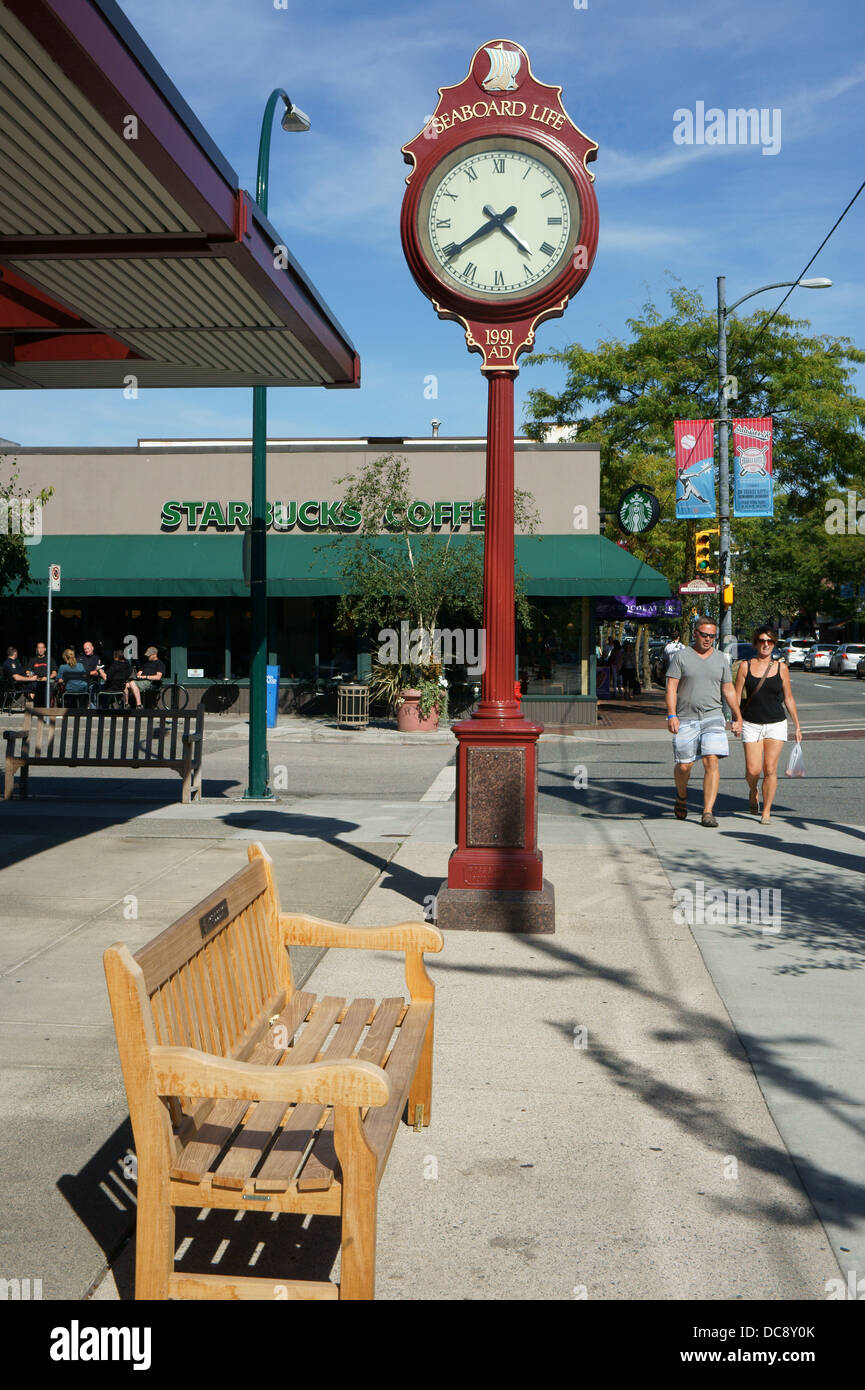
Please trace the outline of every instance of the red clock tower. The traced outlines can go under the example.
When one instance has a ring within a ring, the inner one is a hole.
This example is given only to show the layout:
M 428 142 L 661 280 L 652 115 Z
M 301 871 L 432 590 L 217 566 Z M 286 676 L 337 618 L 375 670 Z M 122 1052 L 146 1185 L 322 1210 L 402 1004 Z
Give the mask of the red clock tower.
M 422 132 L 402 149 L 411 166 L 400 220 L 404 251 L 414 278 L 440 317 L 461 322 L 469 350 L 479 354 L 488 384 L 484 589 L 486 660 L 480 705 L 472 717 L 458 725 L 456 845 L 449 862 L 448 880 L 437 895 L 437 922 L 446 928 L 552 932 L 555 926 L 554 889 L 543 877 L 543 858 L 537 843 L 537 743 L 544 726 L 524 719 L 514 694 L 515 642 L 514 587 L 514 385 L 519 355 L 533 347 L 536 325 L 562 313 L 587 276 L 597 248 L 598 214 L 589 164 L 599 148 L 572 123 L 561 102 L 561 88 L 537 82 L 524 49 L 510 40 L 497 39 L 477 49 L 462 84 L 440 88 L 437 109 Z

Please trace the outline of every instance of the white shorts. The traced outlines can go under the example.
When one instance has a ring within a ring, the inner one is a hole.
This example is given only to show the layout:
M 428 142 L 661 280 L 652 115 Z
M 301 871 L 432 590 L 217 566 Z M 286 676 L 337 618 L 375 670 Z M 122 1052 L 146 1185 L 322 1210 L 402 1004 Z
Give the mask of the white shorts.
M 742 733 L 742 743 L 755 743 L 765 739 L 776 740 L 783 742 L 787 740 L 787 721 L 786 719 L 773 723 L 759 724 L 743 720 Z

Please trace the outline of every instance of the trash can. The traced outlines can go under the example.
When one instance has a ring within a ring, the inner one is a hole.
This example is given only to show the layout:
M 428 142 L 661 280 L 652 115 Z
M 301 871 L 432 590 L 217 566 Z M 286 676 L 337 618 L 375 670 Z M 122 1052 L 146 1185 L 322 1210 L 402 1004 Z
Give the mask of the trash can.
M 369 722 L 369 686 L 361 683 L 350 683 L 340 685 L 338 692 L 337 722 L 340 727 L 357 728 L 366 728 Z
M 266 671 L 266 727 L 270 729 L 277 727 L 280 666 L 267 666 Z

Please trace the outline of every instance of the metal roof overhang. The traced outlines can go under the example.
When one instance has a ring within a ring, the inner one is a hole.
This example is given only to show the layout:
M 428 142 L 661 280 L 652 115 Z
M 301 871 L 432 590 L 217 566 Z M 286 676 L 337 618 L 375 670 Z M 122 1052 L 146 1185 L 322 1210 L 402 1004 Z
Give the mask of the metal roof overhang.
M 121 387 L 130 373 L 142 387 L 295 386 L 358 387 L 360 360 L 349 338 L 183 100 L 113 0 L 0 0 L 0 386 L 10 388 Z

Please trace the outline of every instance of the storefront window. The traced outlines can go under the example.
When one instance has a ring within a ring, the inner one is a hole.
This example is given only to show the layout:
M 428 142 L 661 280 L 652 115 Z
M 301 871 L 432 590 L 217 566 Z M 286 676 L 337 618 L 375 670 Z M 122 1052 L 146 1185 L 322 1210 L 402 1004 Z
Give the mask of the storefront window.
M 583 642 L 582 637 L 582 598 L 537 599 L 532 605 L 536 625 L 529 631 L 520 628 L 518 646 L 519 674 L 527 697 L 573 696 L 588 694 L 582 683 Z

